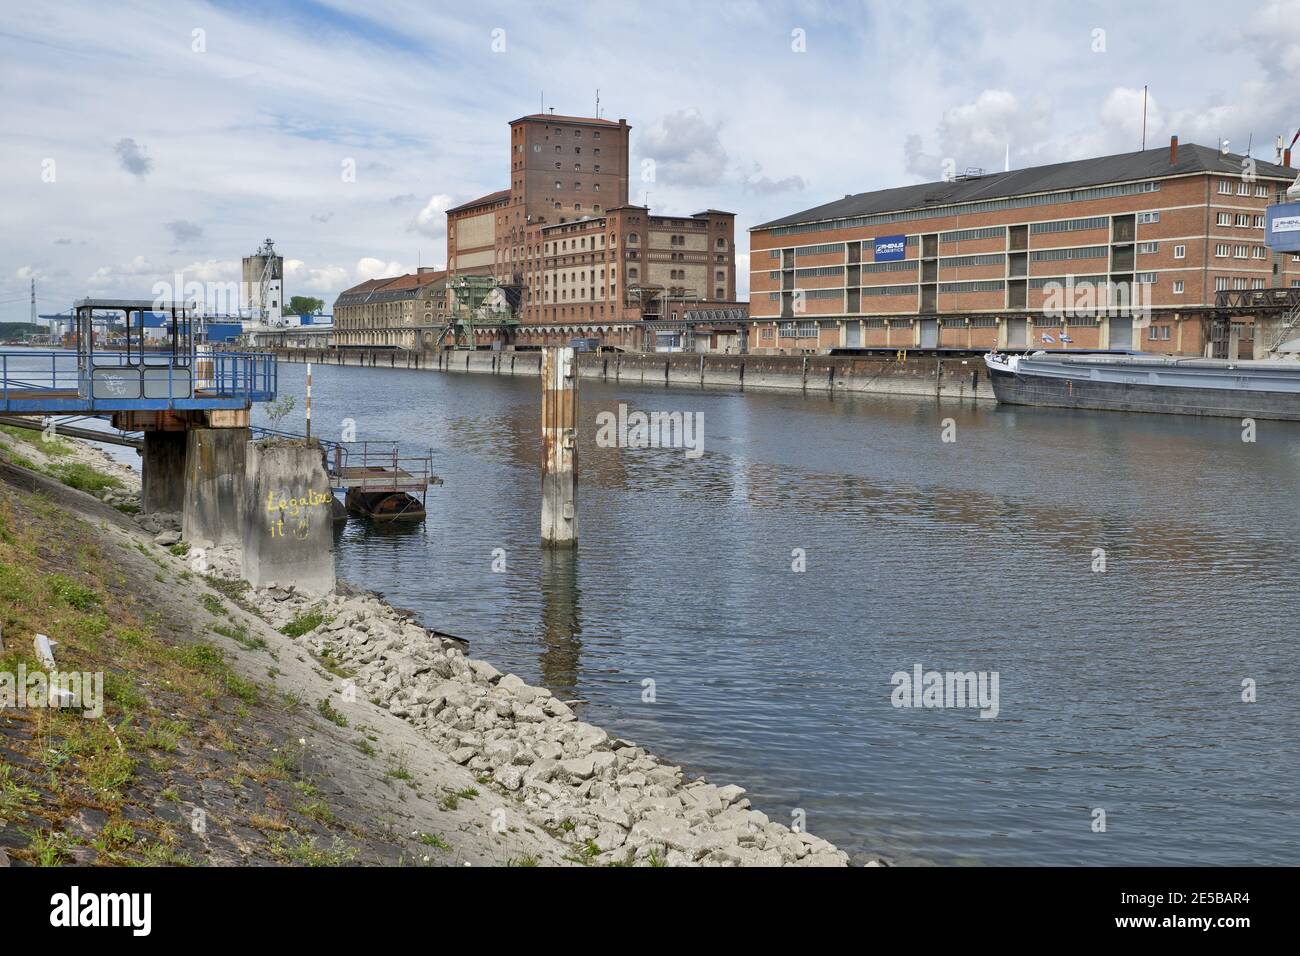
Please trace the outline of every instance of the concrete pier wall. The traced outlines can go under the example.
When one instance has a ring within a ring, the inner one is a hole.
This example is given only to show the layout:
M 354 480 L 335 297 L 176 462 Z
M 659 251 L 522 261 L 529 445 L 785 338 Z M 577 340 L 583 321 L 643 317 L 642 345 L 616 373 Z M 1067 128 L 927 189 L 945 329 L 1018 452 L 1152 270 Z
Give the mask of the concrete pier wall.
M 242 568 L 244 578 L 255 588 L 264 588 L 274 583 L 286 588 L 292 584 L 298 592 L 315 596 L 331 592 L 335 585 L 332 509 L 333 495 L 318 444 L 298 441 L 248 442 L 246 454 L 245 501 L 242 522 L 243 529 Z
M 179 513 L 183 510 L 186 449 L 186 435 L 184 431 L 149 430 L 144 432 L 141 468 L 142 483 L 141 510 L 148 514 L 165 513 Z
M 577 357 L 580 378 L 649 385 L 904 395 L 958 399 L 995 400 L 981 359 L 910 355 L 906 358 L 809 355 L 732 355 L 685 353 L 581 353 Z M 378 352 L 359 350 L 279 349 L 281 361 L 368 367 L 416 369 L 481 374 L 538 377 L 541 372 L 541 352 L 487 351 L 426 353 Z
M 245 498 L 246 455 L 250 434 L 248 428 L 196 428 L 188 431 L 185 461 L 184 503 L 182 528 L 184 539 L 195 544 L 206 542 L 216 546 L 241 544 L 243 539 L 242 521 Z

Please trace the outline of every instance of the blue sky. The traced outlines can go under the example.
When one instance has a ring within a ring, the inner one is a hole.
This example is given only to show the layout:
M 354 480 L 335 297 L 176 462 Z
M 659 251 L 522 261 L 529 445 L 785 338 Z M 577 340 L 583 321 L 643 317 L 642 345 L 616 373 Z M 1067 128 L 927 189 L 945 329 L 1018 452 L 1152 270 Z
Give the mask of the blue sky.
M 237 280 L 239 261 L 269 235 L 287 259 L 286 293 L 332 297 L 359 280 L 445 262 L 445 208 L 508 184 L 507 121 L 545 106 L 562 113 L 591 114 L 599 87 L 602 115 L 633 125 L 633 196 L 664 212 L 688 214 L 710 206 L 737 211 L 744 273 L 748 250 L 744 228 L 859 191 L 941 178 L 946 167 L 1002 168 L 1008 147 L 1013 168 L 1139 148 L 1142 86 L 1149 83 L 1148 146 L 1166 142 L 1170 133 L 1212 146 L 1219 137 L 1270 160 L 1275 137 L 1300 125 L 1300 0 L 1252 3 L 1089 3 L 605 2 L 269 2 L 51 3 L 38 8 L 5 0 L 0 24 L 0 91 L 6 107 L 0 130 L 0 322 L 25 320 L 27 280 L 37 277 L 41 311 L 57 311 L 84 295 L 149 296 L 154 282 L 181 273 L 187 282 Z M 643 160 L 653 160 L 654 181 L 641 182 Z

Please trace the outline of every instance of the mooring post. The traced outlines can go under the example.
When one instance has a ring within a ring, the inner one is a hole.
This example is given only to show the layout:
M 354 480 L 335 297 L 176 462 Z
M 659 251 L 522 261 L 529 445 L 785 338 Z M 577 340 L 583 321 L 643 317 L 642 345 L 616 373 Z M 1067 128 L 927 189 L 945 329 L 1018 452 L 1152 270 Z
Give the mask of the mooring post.
M 553 547 L 574 547 L 577 539 L 576 498 L 578 470 L 577 435 L 578 395 L 573 347 L 544 348 L 542 358 L 542 424 L 543 446 L 541 532 L 543 545 Z

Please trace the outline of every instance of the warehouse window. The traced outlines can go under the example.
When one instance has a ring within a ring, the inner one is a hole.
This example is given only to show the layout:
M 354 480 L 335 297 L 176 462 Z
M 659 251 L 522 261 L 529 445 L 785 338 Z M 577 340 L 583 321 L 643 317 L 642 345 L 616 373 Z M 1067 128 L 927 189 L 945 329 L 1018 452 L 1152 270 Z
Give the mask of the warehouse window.
M 1041 250 L 1029 253 L 1032 261 L 1053 261 L 1104 258 L 1108 256 L 1108 246 L 1091 246 Z
M 1056 233 L 1061 232 L 1105 228 L 1108 221 L 1106 216 L 1032 223 L 1030 229 L 1030 234 Z
M 1153 212 L 1149 212 L 1139 213 L 1137 217 L 1137 222 L 1140 224 L 1147 224 L 1158 223 L 1160 220 L 1160 214 L 1157 210 Z
M 1185 245 L 1178 244 L 1174 248 L 1174 259 L 1184 259 L 1186 254 Z
M 958 242 L 982 239 L 993 239 L 1005 237 L 1006 227 L 985 227 L 945 232 L 940 234 L 940 243 Z M 909 237 L 908 245 L 912 245 L 914 237 Z
M 1173 294 L 1184 294 L 1184 280 L 1174 280 L 1173 285 Z
M 976 266 L 1001 265 L 1005 260 L 1005 255 L 1001 253 L 993 254 L 975 255 L 955 257 L 945 257 L 940 260 L 940 265 L 945 268 L 958 268 Z

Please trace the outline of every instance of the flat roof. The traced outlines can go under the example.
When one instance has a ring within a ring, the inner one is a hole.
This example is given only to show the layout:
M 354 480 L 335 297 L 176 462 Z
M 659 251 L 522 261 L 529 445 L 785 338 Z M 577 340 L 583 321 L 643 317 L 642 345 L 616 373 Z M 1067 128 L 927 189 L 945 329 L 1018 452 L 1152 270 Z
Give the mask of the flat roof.
M 532 121 L 552 121 L 567 124 L 576 124 L 603 127 L 612 127 L 616 128 L 627 125 L 626 120 L 621 118 L 618 122 L 591 117 L 581 117 L 568 115 L 548 113 L 540 113 L 538 114 L 528 114 L 511 121 L 509 125 L 513 126 L 521 122 Z
M 752 227 L 751 232 L 783 226 L 852 218 L 993 199 L 1203 173 L 1242 176 L 1244 156 L 1190 143 L 1178 145 L 1177 161 L 1171 163 L 1169 146 L 1113 155 L 872 191 L 856 194 Z M 1295 179 L 1298 170 L 1254 159 L 1256 177 L 1275 179 Z
M 74 309 L 91 308 L 155 311 L 163 310 L 169 311 L 173 308 L 190 311 L 197 310 L 197 304 L 193 302 L 180 302 L 169 305 L 153 299 L 148 300 L 84 298 L 74 301 Z

